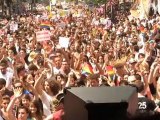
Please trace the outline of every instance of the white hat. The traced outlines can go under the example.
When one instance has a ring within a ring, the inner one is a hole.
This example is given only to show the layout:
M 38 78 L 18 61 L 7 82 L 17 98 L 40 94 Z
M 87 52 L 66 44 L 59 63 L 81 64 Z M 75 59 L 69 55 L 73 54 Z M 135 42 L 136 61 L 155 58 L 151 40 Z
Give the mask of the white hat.
M 131 64 L 136 62 L 136 60 L 132 58 L 129 60 L 129 64 L 130 62 Z
M 28 61 L 31 62 L 37 57 L 38 53 L 37 53 L 33 51 L 29 54 Z
M 13 38 L 11 36 L 9 39 L 9 42 L 12 42 L 13 40 Z
M 128 76 L 128 82 L 130 83 L 136 80 L 136 77 L 134 76 Z

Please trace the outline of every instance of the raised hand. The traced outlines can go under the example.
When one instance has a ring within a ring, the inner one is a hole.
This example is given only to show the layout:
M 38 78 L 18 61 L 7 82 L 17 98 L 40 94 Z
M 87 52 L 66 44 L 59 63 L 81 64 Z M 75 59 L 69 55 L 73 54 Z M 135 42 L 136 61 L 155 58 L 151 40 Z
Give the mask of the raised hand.
M 22 90 L 24 90 L 20 88 L 16 88 L 15 90 L 14 88 L 14 97 L 16 98 L 20 98 L 22 95 Z
M 72 78 L 74 74 L 73 72 L 70 72 L 68 75 L 69 78 Z
M 48 74 L 46 73 L 49 72 L 49 69 L 45 69 L 41 71 L 40 78 L 46 78 L 44 77 Z

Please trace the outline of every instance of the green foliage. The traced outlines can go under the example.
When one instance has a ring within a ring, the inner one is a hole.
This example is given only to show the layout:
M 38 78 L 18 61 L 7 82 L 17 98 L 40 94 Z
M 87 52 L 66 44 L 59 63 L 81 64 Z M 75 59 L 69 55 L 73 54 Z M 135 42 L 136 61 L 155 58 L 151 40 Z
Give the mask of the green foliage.
M 97 5 L 101 5 L 107 3 L 109 1 L 107 0 L 87 0 L 84 2 L 91 4 Z
M 66 0 L 66 2 L 79 2 L 77 1 L 81 2 L 79 1 L 83 2 L 82 1 L 88 4 L 97 5 L 101 5 L 109 1 L 110 0 Z
M 92 0 L 92 2 L 96 5 L 100 5 L 105 3 L 109 0 Z
M 67 2 L 76 2 L 78 0 L 64 0 Z

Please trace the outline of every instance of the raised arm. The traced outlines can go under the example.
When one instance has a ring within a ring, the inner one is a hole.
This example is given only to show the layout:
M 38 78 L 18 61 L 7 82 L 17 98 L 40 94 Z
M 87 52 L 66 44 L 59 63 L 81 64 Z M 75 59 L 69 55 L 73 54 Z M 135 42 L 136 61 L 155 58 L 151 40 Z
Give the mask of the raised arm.
M 156 86 L 155 81 L 156 80 L 154 80 L 156 76 L 154 75 L 156 75 L 156 71 L 159 69 L 156 67 L 158 63 L 157 62 L 153 62 L 155 63 L 152 63 L 150 70 L 150 72 L 148 78 L 148 82 L 149 84 L 153 83 L 154 85 L 155 86 Z
M 75 65 L 74 66 L 75 70 L 80 70 L 81 68 L 81 67 L 83 56 L 82 52 L 77 58 L 76 60 L 78 61 L 75 61 Z
M 16 116 L 12 113 L 14 112 L 12 111 L 16 100 L 22 96 L 22 89 L 21 88 L 19 89 L 14 89 L 14 96 L 10 102 L 6 110 L 8 120 L 16 120 Z
M 156 77 L 160 76 L 159 75 L 159 71 L 160 65 L 157 65 L 154 70 L 153 76 L 152 80 L 155 87 L 156 89 L 157 85 Z
M 46 74 L 46 70 L 42 71 L 42 72 L 38 78 L 35 82 L 35 83 L 34 87 L 38 94 L 41 95 L 42 93 L 42 82 L 44 78 L 44 77 Z
M 34 97 L 34 99 L 38 100 L 39 99 L 38 94 L 34 87 L 30 84 L 28 82 L 24 81 L 24 85 L 25 89 L 26 89 L 31 92 L 33 93 Z
M 66 84 L 65 87 L 70 87 L 70 83 L 72 78 L 73 73 L 71 71 L 68 75 L 68 79 Z
M 49 73 L 46 73 L 50 75 L 46 78 L 50 78 L 53 77 L 54 74 L 53 69 L 53 64 L 51 60 L 47 58 L 45 60 L 46 64 L 49 69 Z

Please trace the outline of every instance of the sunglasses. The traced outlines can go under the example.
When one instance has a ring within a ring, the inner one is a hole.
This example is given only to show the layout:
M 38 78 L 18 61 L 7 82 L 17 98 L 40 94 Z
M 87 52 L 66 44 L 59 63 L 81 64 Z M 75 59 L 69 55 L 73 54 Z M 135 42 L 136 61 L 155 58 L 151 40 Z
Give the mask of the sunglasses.
M 20 88 L 24 88 L 21 86 L 15 86 L 15 89 Z

